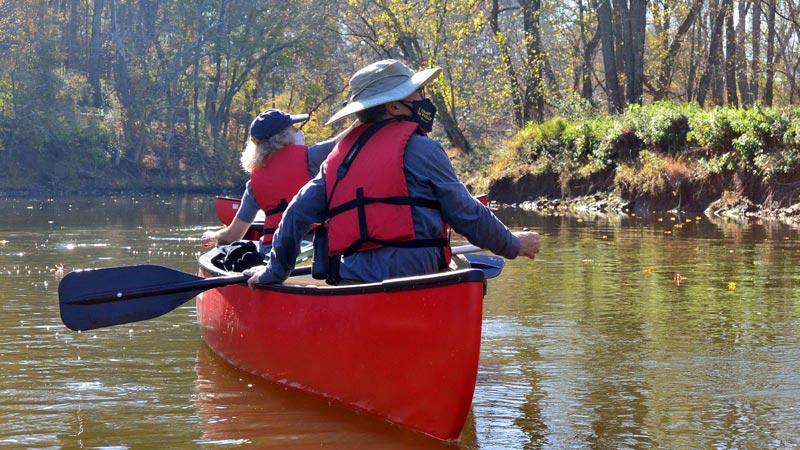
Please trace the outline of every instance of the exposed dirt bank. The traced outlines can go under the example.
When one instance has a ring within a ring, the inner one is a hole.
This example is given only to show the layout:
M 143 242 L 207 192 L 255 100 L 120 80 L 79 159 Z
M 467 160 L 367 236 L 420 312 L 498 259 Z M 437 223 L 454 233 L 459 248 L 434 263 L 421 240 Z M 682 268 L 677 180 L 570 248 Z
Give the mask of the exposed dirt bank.
M 703 212 L 708 215 L 737 218 L 773 217 L 800 221 L 800 175 L 771 180 L 768 184 L 745 172 L 735 172 L 727 176 L 718 175 L 702 180 L 683 179 L 669 187 L 669 191 L 654 195 L 649 193 L 621 191 L 613 186 L 613 173 L 598 174 L 591 179 L 570 180 L 564 181 L 554 174 L 541 176 L 525 175 L 518 179 L 503 178 L 493 181 L 489 187 L 489 198 L 498 204 L 514 205 L 529 210 L 572 212 L 604 212 L 635 213 L 639 214 L 666 211 L 693 213 Z

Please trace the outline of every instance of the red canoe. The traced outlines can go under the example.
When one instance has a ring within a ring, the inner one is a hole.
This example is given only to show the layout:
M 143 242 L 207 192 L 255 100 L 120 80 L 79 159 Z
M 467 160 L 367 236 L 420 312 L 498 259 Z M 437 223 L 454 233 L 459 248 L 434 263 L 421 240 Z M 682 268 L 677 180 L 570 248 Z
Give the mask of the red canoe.
M 320 286 L 308 276 L 292 278 L 285 284 L 269 286 L 255 291 L 238 284 L 206 291 L 197 298 L 198 319 L 204 339 L 215 352 L 234 366 L 292 389 L 306 392 L 335 403 L 441 439 L 458 439 L 467 418 L 475 386 L 478 368 L 485 280 L 483 270 L 459 269 L 454 271 L 369 284 L 342 286 Z M 210 253 L 201 257 L 200 276 L 212 277 L 226 274 L 210 264 Z
M 215 198 L 215 209 L 217 217 L 222 224 L 229 225 L 235 218 L 241 203 L 240 199 L 219 196 Z M 260 239 L 263 233 L 263 227 L 264 215 L 263 211 L 259 211 L 256 218 L 243 238 L 247 240 L 256 240 Z

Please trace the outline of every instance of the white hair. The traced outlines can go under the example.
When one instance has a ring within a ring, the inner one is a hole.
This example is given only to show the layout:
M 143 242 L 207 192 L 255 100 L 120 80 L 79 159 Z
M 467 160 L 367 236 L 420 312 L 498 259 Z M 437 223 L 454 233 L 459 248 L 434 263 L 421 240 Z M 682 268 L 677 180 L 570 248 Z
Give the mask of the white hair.
M 251 137 L 249 138 L 241 158 L 241 163 L 244 170 L 249 173 L 262 164 L 264 159 L 276 151 L 288 145 L 293 143 L 295 130 L 293 127 L 289 126 L 267 139 L 258 139 Z

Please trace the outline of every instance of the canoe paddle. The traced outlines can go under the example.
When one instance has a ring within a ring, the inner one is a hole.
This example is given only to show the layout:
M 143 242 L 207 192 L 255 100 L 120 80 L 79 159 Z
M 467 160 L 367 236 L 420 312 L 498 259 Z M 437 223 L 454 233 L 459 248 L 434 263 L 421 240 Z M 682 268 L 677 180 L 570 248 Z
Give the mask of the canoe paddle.
M 156 318 L 173 310 L 206 290 L 236 284 L 246 284 L 248 276 L 240 275 L 205 278 L 166 267 L 154 265 L 136 265 L 117 267 L 72 271 L 61 280 L 58 290 L 62 322 L 69 328 L 76 331 L 82 331 Z M 486 278 L 496 277 L 502 270 L 505 261 L 499 257 L 483 255 L 467 255 L 471 267 L 483 270 Z M 453 248 L 453 254 L 463 254 L 483 250 L 475 246 L 467 245 Z M 312 267 L 300 267 L 292 270 L 292 276 L 309 275 Z
M 466 254 L 464 255 L 471 267 L 482 270 L 486 279 L 496 278 L 502 271 L 506 262 L 502 257 L 490 255 Z

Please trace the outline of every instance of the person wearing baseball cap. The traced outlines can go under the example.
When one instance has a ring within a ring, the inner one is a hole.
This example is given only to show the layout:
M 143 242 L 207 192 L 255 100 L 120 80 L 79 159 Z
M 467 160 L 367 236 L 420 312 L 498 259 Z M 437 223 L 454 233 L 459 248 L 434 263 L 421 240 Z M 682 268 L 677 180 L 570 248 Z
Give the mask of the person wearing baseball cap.
M 288 203 L 301 187 L 317 174 L 321 163 L 333 148 L 335 143 L 331 140 L 310 147 L 306 146 L 302 131 L 294 126 L 309 119 L 309 114 L 289 114 L 277 109 L 269 109 L 259 114 L 249 125 L 249 137 L 241 159 L 242 168 L 250 174 L 236 217 L 229 225 L 221 229 L 205 231 L 201 238 L 201 245 L 206 248 L 216 245 L 230 244 L 243 238 L 260 209 L 265 212 L 264 234 L 261 240 L 261 253 L 266 254 L 272 241 L 273 234 Z
M 328 120 L 328 125 L 354 114 L 357 119 L 326 159 L 316 177 L 303 187 L 285 212 L 276 232 L 268 264 L 246 270 L 249 285 L 279 283 L 288 278 L 299 250 L 299 242 L 314 223 L 323 223 L 328 234 L 327 251 L 330 261 L 326 280 L 333 285 L 341 281 L 376 282 L 391 278 L 428 274 L 447 268 L 450 261 L 448 226 L 465 237 L 473 244 L 510 259 L 521 255 L 534 258 L 540 246 L 538 233 L 525 231 L 513 233 L 470 193 L 458 179 L 447 155 L 439 143 L 427 136 L 433 126 L 436 109 L 424 90 L 440 73 L 442 69 L 434 68 L 415 72 L 400 61 L 388 59 L 368 65 L 354 74 L 349 81 L 350 92 L 346 104 Z

